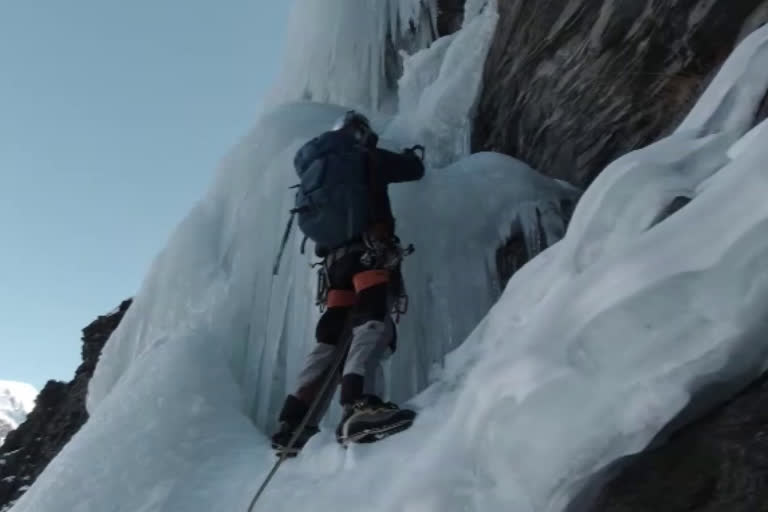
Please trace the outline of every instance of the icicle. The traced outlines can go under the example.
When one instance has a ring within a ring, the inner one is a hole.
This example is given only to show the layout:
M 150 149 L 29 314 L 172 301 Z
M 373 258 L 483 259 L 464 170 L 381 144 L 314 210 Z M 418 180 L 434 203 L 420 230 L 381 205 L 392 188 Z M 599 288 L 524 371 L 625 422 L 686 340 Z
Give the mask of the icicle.
M 283 71 L 278 84 L 270 99 L 273 104 L 304 99 L 338 104 L 370 111 L 392 111 L 395 105 L 394 99 L 402 66 L 400 49 L 411 53 L 429 45 L 435 38 L 436 0 L 297 0 L 289 24 Z

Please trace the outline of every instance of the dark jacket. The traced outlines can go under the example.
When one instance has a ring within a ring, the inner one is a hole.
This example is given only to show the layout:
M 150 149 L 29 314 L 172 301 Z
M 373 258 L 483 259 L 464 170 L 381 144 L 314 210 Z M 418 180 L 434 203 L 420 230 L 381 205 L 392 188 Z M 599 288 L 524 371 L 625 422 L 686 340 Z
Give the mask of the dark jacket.
M 422 162 L 414 153 L 396 153 L 375 147 L 369 154 L 369 165 L 371 184 L 371 212 L 372 224 L 386 225 L 390 234 L 394 234 L 394 217 L 392 212 L 388 189 L 388 184 L 420 180 L 424 175 L 424 167 Z

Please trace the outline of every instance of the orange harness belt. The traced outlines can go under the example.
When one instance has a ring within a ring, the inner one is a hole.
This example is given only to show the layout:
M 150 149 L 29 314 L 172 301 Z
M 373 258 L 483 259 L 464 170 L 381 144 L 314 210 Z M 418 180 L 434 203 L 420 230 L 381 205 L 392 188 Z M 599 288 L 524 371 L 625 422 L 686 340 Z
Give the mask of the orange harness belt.
M 346 290 L 332 289 L 328 291 L 326 304 L 328 308 L 343 307 L 351 307 L 356 303 L 357 299 L 356 293 L 352 290 Z
M 388 283 L 390 279 L 390 271 L 381 269 L 379 270 L 369 270 L 356 274 L 353 278 L 353 283 L 356 294 L 364 290 L 378 285 Z
M 330 289 L 327 296 L 326 303 L 327 308 L 344 307 L 350 307 L 356 304 L 357 300 L 357 293 L 372 287 L 389 282 L 391 273 L 387 270 L 370 270 L 356 274 L 353 278 L 353 282 L 354 290 Z

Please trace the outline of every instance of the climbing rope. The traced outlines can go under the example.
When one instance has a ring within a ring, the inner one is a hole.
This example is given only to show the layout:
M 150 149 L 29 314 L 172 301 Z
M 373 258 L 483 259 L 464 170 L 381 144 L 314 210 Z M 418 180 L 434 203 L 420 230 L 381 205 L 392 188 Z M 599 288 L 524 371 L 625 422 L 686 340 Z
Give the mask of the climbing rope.
M 255 505 L 280 467 L 290 451 L 306 427 L 310 419 L 314 414 L 332 382 L 335 380 L 340 367 L 352 342 L 351 327 L 351 314 L 343 331 L 346 333 L 345 340 L 336 357 L 316 397 L 294 433 L 278 459 L 254 496 L 248 508 L 248 512 L 253 512 Z

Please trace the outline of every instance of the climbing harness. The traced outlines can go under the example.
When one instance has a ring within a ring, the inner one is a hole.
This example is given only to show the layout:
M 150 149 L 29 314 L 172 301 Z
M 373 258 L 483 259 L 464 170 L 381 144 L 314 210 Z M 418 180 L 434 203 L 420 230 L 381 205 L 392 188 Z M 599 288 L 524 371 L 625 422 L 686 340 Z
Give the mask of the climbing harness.
M 394 276 L 395 280 L 392 284 L 394 292 L 392 299 L 391 313 L 394 317 L 396 323 L 400 323 L 400 318 L 407 313 L 409 300 L 400 268 L 402 261 L 416 250 L 412 243 L 403 248 L 398 237 L 394 237 L 390 240 L 383 242 L 370 236 L 364 236 L 364 242 L 367 248 L 361 259 L 364 265 L 374 268 L 380 268 L 390 270 Z
M 361 263 L 367 267 L 391 270 L 398 268 L 404 259 L 415 251 L 414 247 L 411 243 L 407 247 L 403 248 L 398 237 L 394 236 L 389 239 L 382 240 L 368 234 L 363 234 L 363 242 L 366 250 L 361 257 Z
M 383 243 L 371 237 L 365 236 L 363 242 L 348 245 L 331 252 L 319 262 L 310 265 L 317 270 L 317 283 L 315 303 L 322 314 L 328 307 L 353 305 L 355 300 L 354 292 L 350 291 L 332 289 L 329 274 L 330 267 L 344 256 L 352 252 L 361 252 L 361 261 L 367 268 L 387 270 L 394 276 L 393 285 L 394 295 L 392 299 L 391 314 L 395 316 L 395 321 L 399 324 L 400 317 L 407 313 L 409 301 L 400 269 L 400 265 L 404 259 L 415 251 L 414 246 L 410 244 L 404 248 L 397 237 Z

